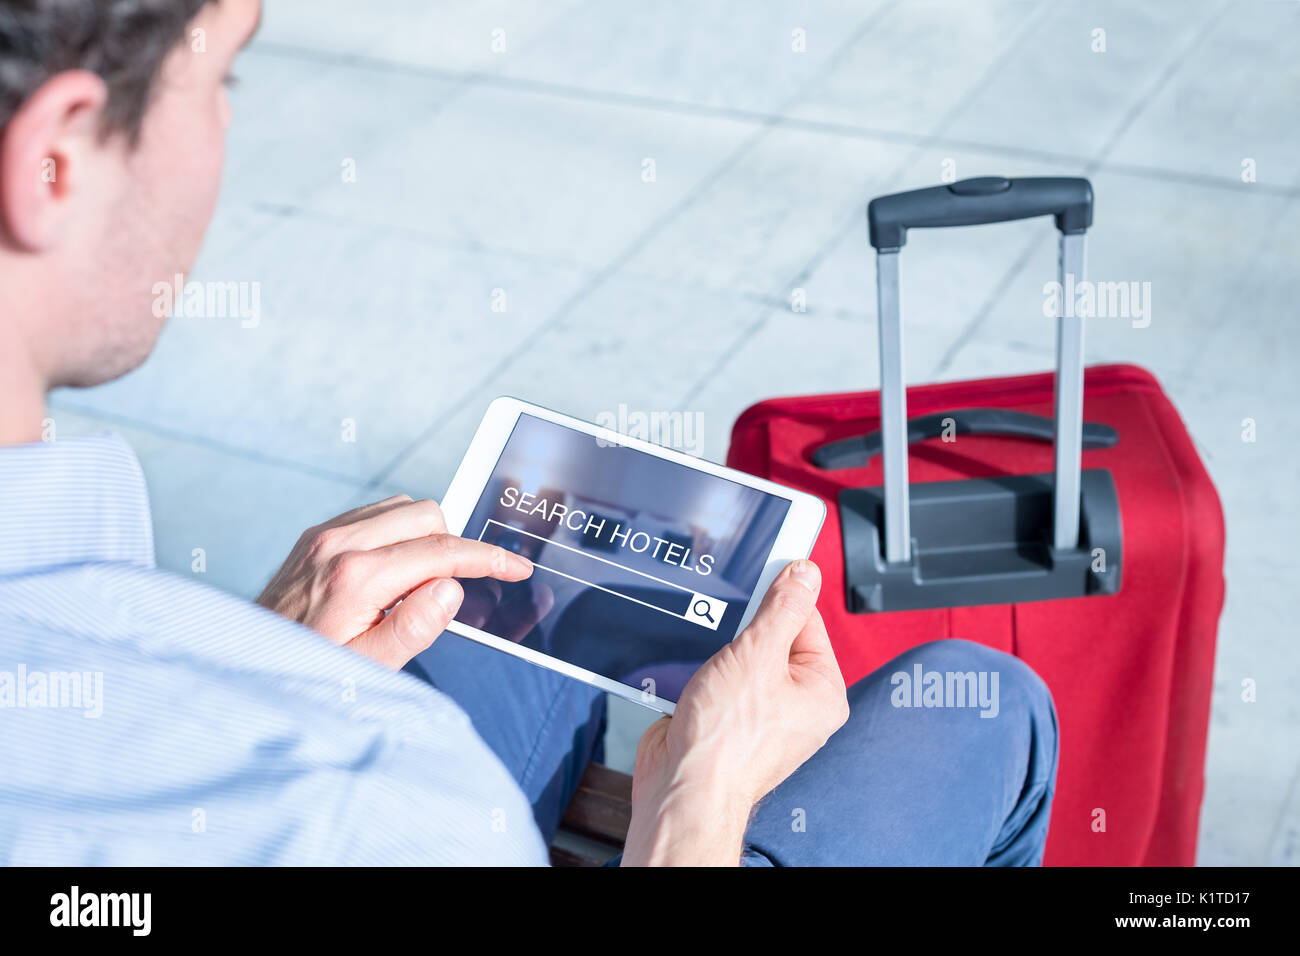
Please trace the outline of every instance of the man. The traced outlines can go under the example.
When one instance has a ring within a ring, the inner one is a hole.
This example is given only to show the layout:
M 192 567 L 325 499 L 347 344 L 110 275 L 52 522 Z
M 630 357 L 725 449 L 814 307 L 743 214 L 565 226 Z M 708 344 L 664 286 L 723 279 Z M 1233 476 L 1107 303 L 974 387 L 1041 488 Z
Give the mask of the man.
M 525 579 L 532 569 L 523 557 L 447 534 L 437 504 L 400 497 L 365 506 L 306 532 L 256 607 L 155 569 L 148 506 L 137 462 L 114 436 L 41 442 L 45 392 L 56 386 L 89 386 L 123 375 L 147 357 L 162 326 L 150 307 L 153 285 L 191 267 L 216 200 L 229 110 L 222 82 L 261 16 L 256 0 L 8 0 L 0 8 L 0 698 L 0 859 L 8 863 L 545 863 L 547 840 L 600 733 L 601 697 L 586 686 L 442 632 L 464 598 L 456 578 Z M 816 606 L 819 570 L 804 560 L 781 573 L 751 625 L 692 679 L 675 714 L 648 729 L 638 751 L 625 864 L 884 862 L 1034 863 L 1041 859 L 1056 765 L 1055 715 L 1044 685 L 1016 660 L 973 644 L 946 641 L 916 649 L 847 692 Z M 892 707 L 890 674 L 917 664 L 930 670 L 997 673 L 1001 690 L 996 720 L 971 710 Z

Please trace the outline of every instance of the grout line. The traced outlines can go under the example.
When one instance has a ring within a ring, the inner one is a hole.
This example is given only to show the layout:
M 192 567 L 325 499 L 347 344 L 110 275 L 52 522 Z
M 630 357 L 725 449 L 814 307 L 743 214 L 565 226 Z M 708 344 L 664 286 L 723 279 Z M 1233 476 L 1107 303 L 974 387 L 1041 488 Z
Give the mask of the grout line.
M 1199 371 L 1210 358 L 1218 354 L 1215 348 L 1219 341 L 1235 333 L 1236 329 L 1229 323 L 1219 322 L 1212 326 L 1207 335 L 1203 348 L 1190 353 L 1180 369 L 1173 374 L 1187 381 L 1197 380 Z M 1244 297 L 1235 294 L 1239 290 L 1245 294 L 1258 285 L 1261 275 L 1268 276 L 1263 257 L 1255 254 L 1250 260 L 1245 269 L 1225 277 L 1224 288 L 1230 292 L 1222 297 L 1225 302 L 1239 301 Z M 1272 241 L 1274 232 L 1292 220 L 1290 213 L 1295 201 L 1279 204 L 1269 227 L 1260 230 L 1256 242 L 1256 248 L 1267 248 Z

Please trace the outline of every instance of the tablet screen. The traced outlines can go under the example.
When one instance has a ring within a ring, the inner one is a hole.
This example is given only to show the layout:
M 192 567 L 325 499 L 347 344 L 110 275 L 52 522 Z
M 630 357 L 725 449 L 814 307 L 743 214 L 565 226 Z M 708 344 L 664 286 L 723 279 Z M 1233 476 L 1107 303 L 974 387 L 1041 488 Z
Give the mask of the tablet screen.
M 675 703 L 693 671 L 734 637 L 790 506 L 789 500 L 526 414 L 521 414 L 462 533 L 524 555 L 536 565 L 531 579 L 519 583 L 461 580 L 466 592 L 459 621 Z

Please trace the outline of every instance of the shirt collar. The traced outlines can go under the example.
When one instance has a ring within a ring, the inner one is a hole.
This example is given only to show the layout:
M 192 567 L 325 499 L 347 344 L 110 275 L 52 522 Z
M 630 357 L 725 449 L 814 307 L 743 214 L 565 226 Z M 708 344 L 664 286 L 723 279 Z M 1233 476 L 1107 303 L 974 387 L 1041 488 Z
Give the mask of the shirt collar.
M 115 434 L 104 434 L 13 446 L 0 446 L 0 575 L 23 573 L 62 565 L 105 562 L 122 562 L 154 568 L 153 534 L 145 480 L 138 461 L 126 442 Z

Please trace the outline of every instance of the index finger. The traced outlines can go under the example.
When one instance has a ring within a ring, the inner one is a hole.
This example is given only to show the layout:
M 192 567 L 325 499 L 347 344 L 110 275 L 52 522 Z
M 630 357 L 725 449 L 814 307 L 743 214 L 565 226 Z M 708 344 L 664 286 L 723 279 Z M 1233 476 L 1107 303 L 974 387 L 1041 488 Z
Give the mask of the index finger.
M 449 534 L 435 534 L 365 551 L 351 553 L 345 557 L 356 562 L 358 574 L 366 576 L 365 586 L 375 592 L 378 599 L 392 596 L 393 600 L 434 578 L 474 578 L 489 577 L 504 581 L 519 581 L 531 576 L 533 565 L 527 559 L 494 545 Z

